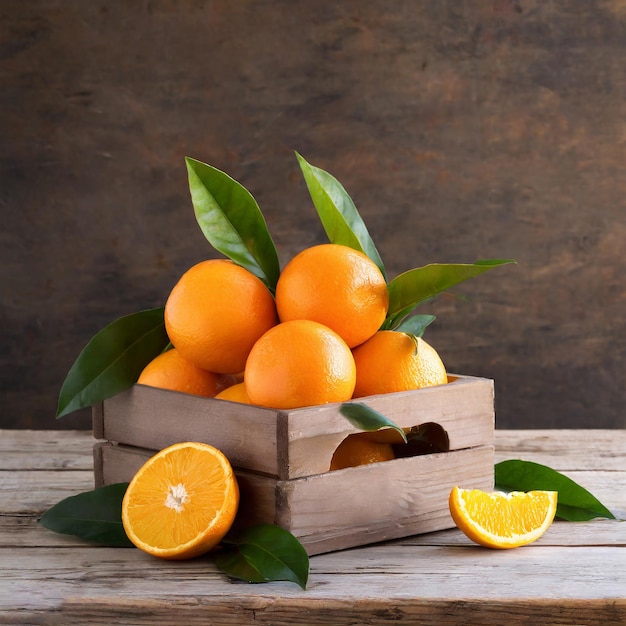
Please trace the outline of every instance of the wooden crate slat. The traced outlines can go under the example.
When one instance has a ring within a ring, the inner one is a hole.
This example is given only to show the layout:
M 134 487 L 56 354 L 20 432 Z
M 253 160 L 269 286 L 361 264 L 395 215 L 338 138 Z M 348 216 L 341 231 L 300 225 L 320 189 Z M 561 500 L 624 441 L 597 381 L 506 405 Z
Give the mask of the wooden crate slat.
M 494 405 L 493 380 L 469 377 L 457 377 L 454 383 L 414 391 L 374 396 L 354 400 L 365 403 L 378 411 L 403 428 L 407 428 L 434 421 L 446 430 L 450 443 L 450 450 L 459 450 L 494 443 Z M 346 436 L 359 430 L 350 425 L 339 411 L 339 405 L 324 407 L 313 407 L 290 412 L 286 416 L 288 423 L 288 466 L 281 478 L 295 478 L 323 473 L 328 470 L 333 452 Z
M 465 450 L 400 459 L 332 472 L 278 483 L 278 500 L 277 523 L 297 536 L 310 554 L 316 554 L 406 536 L 450 528 L 455 526 L 448 512 L 448 497 L 453 485 L 459 485 L 492 491 L 494 476 L 493 467 L 494 447 L 490 445 Z
M 276 447 L 276 411 L 139 385 L 135 386 L 105 401 L 94 410 L 94 432 L 100 433 L 100 438 L 133 446 L 157 450 L 181 441 L 197 441 L 211 444 L 225 453 L 233 465 L 254 467 L 256 471 L 273 475 L 278 473 L 278 455 Z
M 335 449 L 346 436 L 357 431 L 340 412 L 340 403 L 282 411 L 194 396 L 140 385 L 135 386 L 95 407 L 93 412 L 94 432 L 98 438 L 134 446 L 157 450 L 180 441 L 199 441 L 209 443 L 223 451 L 234 466 L 286 480 L 326 472 Z M 443 427 L 448 434 L 451 451 L 493 443 L 494 421 L 493 380 L 459 376 L 450 384 L 413 391 L 357 399 L 382 413 L 404 429 L 432 421 Z

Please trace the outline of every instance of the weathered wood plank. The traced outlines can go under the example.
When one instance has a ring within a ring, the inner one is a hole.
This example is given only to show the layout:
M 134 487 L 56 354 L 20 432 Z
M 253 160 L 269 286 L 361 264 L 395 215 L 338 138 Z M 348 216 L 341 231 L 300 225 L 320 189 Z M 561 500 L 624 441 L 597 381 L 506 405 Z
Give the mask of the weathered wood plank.
M 17 514 L 7 515 L 3 513 L 0 517 L 0 548 L 12 548 L 23 547 L 28 548 L 47 547 L 51 548 L 64 547 L 70 547 L 85 548 L 88 544 L 76 537 L 53 532 L 38 524 L 39 515 L 21 515 Z
M 401 598 L 394 600 L 392 607 L 385 599 L 317 601 L 309 598 L 292 602 L 287 606 L 272 600 L 267 601 L 245 598 L 234 607 L 232 601 L 219 599 L 210 603 L 178 599 L 137 604 L 128 601 L 122 602 L 120 611 L 118 602 L 81 601 L 69 602 L 64 606 L 63 614 L 67 619 L 88 620 L 90 624 L 108 625 L 110 618 L 121 625 L 125 623 L 141 626 L 170 618 L 173 612 L 184 617 L 186 623 L 204 625 L 208 616 L 213 626 L 240 626 L 246 624 L 276 626 L 301 626 L 304 619 L 311 619 L 316 624 L 331 626 L 352 626 L 356 624 L 370 626 L 401 623 L 406 626 L 422 626 L 461 624 L 465 626 L 488 626 L 540 624 L 544 626 L 574 624 L 581 626 L 624 626 L 624 600 L 589 600 L 585 601 L 567 600 L 556 605 L 550 601 L 531 599 L 511 603 L 477 600 L 470 598 L 450 602 L 446 599 L 426 599 L 415 602 Z M 132 614 L 132 622 L 118 621 L 120 614 L 125 621 Z
M 461 472 L 479 488 L 489 490 L 493 488 L 493 451 L 490 445 L 447 453 L 421 456 L 322 474 L 297 480 L 279 482 L 277 490 L 278 500 L 276 522 L 289 530 L 299 538 L 310 555 L 402 536 L 447 528 L 454 526 L 448 510 L 448 495 Z
M 136 385 L 94 407 L 94 431 L 97 436 L 121 444 L 156 450 L 181 440 L 197 440 L 216 446 L 228 456 L 233 466 L 286 479 L 296 478 L 323 473 L 328 470 L 334 450 L 346 436 L 356 430 L 340 413 L 338 403 L 283 411 L 214 400 L 141 385 Z M 456 376 L 450 384 L 394 394 L 387 394 L 358 399 L 386 415 L 401 427 L 408 428 L 433 421 L 442 426 L 448 434 L 450 451 L 493 444 L 494 418 L 493 380 Z
M 248 406 L 139 385 L 135 386 L 103 402 L 102 411 L 94 411 L 95 430 L 107 440 L 144 448 L 158 450 L 180 441 L 199 441 L 210 443 L 224 452 L 233 465 L 251 467 L 260 472 L 277 475 L 276 410 Z M 97 421 L 102 418 L 102 427 L 97 426 Z
M 67 431 L 35 430 L 19 430 L 1 429 L 0 434 L 0 471 L 16 469 L 43 470 L 84 470 L 92 467 L 91 447 L 93 443 L 92 431 L 82 430 Z
M 37 470 L 5 471 L 0 472 L 0 498 L 2 502 L 1 514 L 37 515 L 62 499 L 94 488 L 93 469 L 72 471 L 63 470 L 50 472 Z
M 391 394 L 385 394 L 357 399 L 386 416 L 402 428 L 408 428 L 429 422 L 436 423 L 446 430 L 449 440 L 450 451 L 493 444 L 494 434 L 494 401 L 493 380 L 456 375 L 450 384 Z M 336 409 L 332 412 L 323 407 L 310 407 L 289 412 L 286 433 L 289 443 L 289 473 L 280 477 L 289 478 L 318 474 L 327 470 L 335 449 L 342 439 L 336 437 L 334 433 L 341 433 L 345 436 L 355 430 Z
M 422 603 L 433 603 L 450 612 L 456 602 L 481 602 L 489 606 L 497 592 L 496 605 L 506 605 L 513 624 L 528 623 L 528 614 L 521 609 L 534 602 L 547 613 L 543 617 L 572 616 L 572 608 L 586 602 L 594 609 L 595 623 L 620 623 L 626 613 L 623 591 L 626 585 L 626 548 L 589 547 L 575 551 L 576 567 L 571 567 L 572 549 L 533 545 L 520 550 L 491 551 L 476 547 L 419 547 L 419 560 L 403 546 L 376 547 L 317 556 L 311 560 L 311 575 L 306 592 L 289 583 L 275 583 L 271 585 L 234 585 L 206 558 L 176 564 L 159 561 L 134 549 L 53 549 L 19 550 L 20 572 L 0 572 L 0 608 L 5 613 L 52 610 L 71 617 L 97 615 L 128 620 L 135 619 L 160 603 L 170 603 L 169 615 L 186 621 L 186 610 L 195 620 L 202 605 L 205 617 L 219 615 L 221 603 L 233 603 L 233 593 L 237 595 L 236 605 L 254 607 L 257 619 L 269 619 L 266 608 L 276 624 L 302 623 L 306 611 L 314 611 L 316 623 L 325 623 L 317 618 L 320 607 L 334 608 L 336 624 L 354 623 L 355 616 L 370 612 L 371 623 L 384 623 L 385 614 L 399 621 L 421 613 Z M 18 558 L 14 550 L 4 549 L 0 553 L 4 559 Z M 591 613 L 582 612 L 580 623 L 586 623 Z M 272 606 L 280 611 L 279 615 L 272 614 Z M 132 601 L 135 611 L 127 612 Z M 455 585 L 449 584 L 452 571 Z
M 496 451 L 496 462 L 512 458 L 519 458 L 548 465 L 557 471 L 570 470 L 596 469 L 600 467 L 604 470 L 623 469 L 626 453 L 626 430 L 530 430 L 520 431 L 495 429 Z

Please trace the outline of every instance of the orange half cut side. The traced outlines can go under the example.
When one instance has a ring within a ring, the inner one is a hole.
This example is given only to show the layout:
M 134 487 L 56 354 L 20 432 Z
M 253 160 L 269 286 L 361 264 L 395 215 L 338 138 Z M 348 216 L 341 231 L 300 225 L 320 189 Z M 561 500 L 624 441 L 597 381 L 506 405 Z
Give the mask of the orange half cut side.
M 456 486 L 451 491 L 449 498 L 449 509 L 454 522 L 463 533 L 474 542 L 490 548 L 512 548 L 528 544 L 535 541 L 544 534 L 551 524 L 555 516 L 557 504 L 557 491 L 538 491 L 505 493 L 499 492 L 486 492 L 476 489 L 463 489 Z
M 128 538 L 137 547 L 154 556 L 166 559 L 186 559 L 201 555 L 215 547 L 227 533 L 235 519 L 239 502 L 239 488 L 230 463 L 222 452 L 207 444 L 192 442 L 175 444 L 162 450 L 148 460 L 139 470 L 129 484 L 122 503 L 122 522 Z

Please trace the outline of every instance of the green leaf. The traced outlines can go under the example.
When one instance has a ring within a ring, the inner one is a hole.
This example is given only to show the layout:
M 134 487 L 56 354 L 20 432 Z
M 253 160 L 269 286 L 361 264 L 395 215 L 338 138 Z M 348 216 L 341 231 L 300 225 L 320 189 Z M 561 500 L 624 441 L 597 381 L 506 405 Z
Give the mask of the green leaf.
M 407 438 L 403 429 L 398 426 L 391 420 L 384 415 L 372 408 L 360 402 L 343 403 L 340 407 L 340 413 L 345 417 L 356 427 L 365 431 L 377 431 L 386 428 L 390 428 L 400 433 L 405 443 L 407 442 Z
M 302 589 L 306 588 L 309 571 L 309 558 L 304 548 L 292 534 L 277 526 L 270 524 L 261 524 L 245 530 L 234 537 L 225 539 L 223 549 L 217 553 L 215 561 L 217 566 L 231 577 L 250 582 L 290 581 L 299 585 Z
M 574 481 L 557 471 L 547 466 L 532 462 L 519 460 L 506 460 L 495 465 L 495 483 L 497 489 L 505 491 L 522 491 L 545 490 L 558 492 L 558 502 L 556 516 L 562 519 L 570 521 L 584 521 L 599 517 L 615 519 L 614 515 L 588 491 Z
M 415 315 L 404 319 L 397 327 L 393 328 L 399 332 L 403 332 L 418 337 L 423 337 L 425 330 L 436 318 L 434 315 Z
M 337 179 L 324 170 L 309 164 L 301 155 L 296 152 L 296 156 L 302 171 L 312 200 L 330 242 L 347 246 L 364 253 L 377 265 L 386 279 L 386 273 L 382 260 L 370 236 L 365 224 L 348 193 Z
M 47 510 L 38 522 L 45 527 L 58 533 L 73 535 L 85 540 L 113 547 L 133 547 L 124 530 L 121 519 L 122 502 L 128 483 L 118 483 L 66 498 Z
M 430 264 L 426 266 L 412 269 L 397 276 L 388 284 L 389 292 L 389 307 L 387 319 L 406 314 L 410 309 L 459 283 L 479 275 L 492 268 L 507 264 L 515 263 L 515 260 L 481 260 L 471 264 Z
M 95 335 L 81 352 L 68 373 L 60 391 L 57 410 L 57 419 L 78 409 L 90 406 L 110 397 L 132 386 L 145 366 L 166 348 L 169 342 L 165 329 L 163 307 L 131 314 L 115 320 Z
M 222 171 L 187 156 L 186 161 L 191 196 L 197 221 L 205 237 L 214 248 L 261 279 L 273 293 L 280 271 L 279 262 L 275 246 L 268 230 L 266 222 L 256 201 L 246 188 Z

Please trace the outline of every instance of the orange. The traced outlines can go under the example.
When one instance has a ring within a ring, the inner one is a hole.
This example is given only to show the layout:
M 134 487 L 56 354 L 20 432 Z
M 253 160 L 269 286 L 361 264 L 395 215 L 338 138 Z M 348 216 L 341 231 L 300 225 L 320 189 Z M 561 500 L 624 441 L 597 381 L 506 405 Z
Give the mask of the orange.
M 353 393 L 356 375 L 354 361 L 350 349 L 339 335 L 324 325 L 308 320 L 295 320 L 279 324 L 266 332 L 252 348 L 245 367 L 244 380 L 251 403 L 273 408 L 286 409 L 349 400 Z
M 388 290 L 384 276 L 374 262 L 364 254 L 347 246 L 335 244 L 323 244 L 305 249 L 294 257 L 281 272 L 276 289 L 276 301 L 279 317 L 282 322 L 301 319 L 316 321 L 327 326 L 339 334 L 351 348 L 364 342 L 377 331 L 386 318 L 389 301 Z
M 212 397 L 216 394 L 219 387 L 220 378 L 217 374 L 202 369 L 182 357 L 176 349 L 171 349 L 155 357 L 144 369 L 138 378 L 137 383 L 154 387 L 174 390 L 190 394 Z
M 218 373 L 235 373 L 243 371 L 248 353 L 258 338 L 278 321 L 273 297 L 262 281 L 247 270 L 224 258 L 200 262 L 184 273 L 172 290 L 165 305 L 165 325 L 169 339 L 182 356 L 204 369 Z
M 367 341 L 353 350 L 357 373 L 354 396 L 358 397 L 417 389 L 447 383 L 447 376 L 445 368 L 437 352 L 424 339 L 398 331 L 379 331 Z
M 395 457 L 392 447 L 389 443 L 381 443 L 373 441 L 365 436 L 371 434 L 363 432 L 350 435 L 344 439 L 335 451 L 331 460 L 330 471 L 378 462 L 386 461 L 394 459 Z
M 162 450 L 148 460 L 133 477 L 125 493 L 122 504 L 122 522 L 127 536 L 135 546 L 152 555 L 166 559 L 185 559 L 201 555 L 218 545 L 230 528 L 235 518 L 239 502 L 239 489 L 231 465 L 222 452 L 207 444 L 191 442 L 175 444 Z
M 250 404 L 250 400 L 246 390 L 245 383 L 241 382 L 228 387 L 217 394 L 214 398 L 219 399 L 228 400 L 246 404 Z
M 512 548 L 528 544 L 542 536 L 551 524 L 555 516 L 557 504 L 557 491 L 540 491 L 503 493 L 497 492 L 490 493 L 475 489 L 461 489 L 455 486 L 449 495 L 449 509 L 455 524 L 473 541 L 484 546 L 494 548 Z

